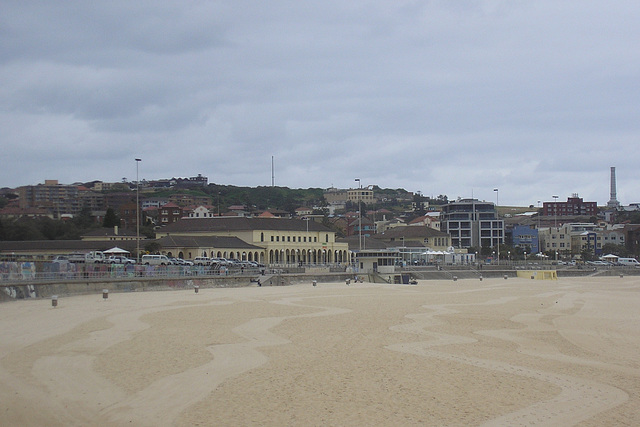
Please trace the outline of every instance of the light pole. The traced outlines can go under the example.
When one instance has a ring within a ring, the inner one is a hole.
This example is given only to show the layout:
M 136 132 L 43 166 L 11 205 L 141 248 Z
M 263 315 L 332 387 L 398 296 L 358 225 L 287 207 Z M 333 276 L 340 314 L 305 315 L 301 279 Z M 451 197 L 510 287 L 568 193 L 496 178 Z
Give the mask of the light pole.
M 140 250 L 139 246 L 140 232 L 140 215 L 139 192 L 139 164 L 141 161 L 140 157 L 135 159 L 136 163 L 136 255 L 137 263 L 140 263 Z
M 527 253 L 525 250 L 524 254 L 525 266 L 527 263 Z
M 496 192 L 496 215 L 498 226 L 498 231 L 497 252 L 497 260 L 498 266 L 500 263 L 500 233 L 499 214 L 498 210 L 499 202 L 499 192 L 498 188 L 494 188 L 494 192 Z
M 362 248 L 362 223 L 361 202 L 361 191 L 359 191 L 358 194 L 358 201 L 359 233 L 359 254 Z M 358 184 L 358 188 L 360 189 L 362 188 L 361 181 L 359 178 L 354 180 L 359 183 Z

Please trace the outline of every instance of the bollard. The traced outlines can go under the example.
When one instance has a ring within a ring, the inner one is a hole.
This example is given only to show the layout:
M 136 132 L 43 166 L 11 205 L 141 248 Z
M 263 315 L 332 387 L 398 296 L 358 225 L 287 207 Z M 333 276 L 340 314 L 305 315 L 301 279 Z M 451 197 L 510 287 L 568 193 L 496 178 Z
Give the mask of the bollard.
M 51 300 L 52 304 L 53 307 L 57 307 L 58 303 L 58 297 L 57 295 L 53 295 Z
M 314 287 L 317 285 L 317 281 L 315 280 L 314 279 L 312 283 Z
M 350 279 L 346 279 L 346 285 L 350 285 Z
M 620 278 L 623 278 L 623 274 L 620 274 Z
M 103 289 L 102 294 L 103 292 L 103 300 L 109 299 L 108 298 L 108 293 L 109 293 L 108 289 Z
M 479 280 L 482 281 L 483 279 L 482 275 L 480 275 Z
M 508 275 L 505 274 L 504 277 L 505 281 L 506 279 L 507 281 Z
M 458 277 L 457 279 L 457 276 L 453 276 L 453 281 L 457 281 Z
M 195 285 L 194 288 L 195 293 L 198 293 L 199 291 L 199 285 Z
M 532 280 L 536 278 L 535 277 L 533 274 L 531 277 Z

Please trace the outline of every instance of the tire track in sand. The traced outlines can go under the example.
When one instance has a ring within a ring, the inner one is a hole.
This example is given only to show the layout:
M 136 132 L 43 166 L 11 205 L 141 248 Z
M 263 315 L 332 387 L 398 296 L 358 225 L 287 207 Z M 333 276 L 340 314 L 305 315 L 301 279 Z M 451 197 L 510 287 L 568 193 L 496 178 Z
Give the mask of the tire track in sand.
M 562 391 L 551 399 L 538 402 L 523 409 L 506 414 L 485 422 L 483 426 L 501 426 L 505 425 L 516 426 L 532 425 L 541 426 L 573 425 L 590 418 L 601 412 L 615 407 L 627 401 L 628 397 L 627 393 L 615 387 L 582 378 L 554 373 L 499 361 L 454 354 L 436 350 L 437 347 L 454 344 L 471 344 L 478 341 L 473 338 L 427 331 L 429 327 L 441 323 L 435 316 L 459 313 L 459 311 L 445 307 L 455 304 L 444 304 L 440 305 L 424 305 L 432 312 L 410 314 L 406 316 L 414 322 L 390 327 L 394 331 L 428 336 L 431 340 L 396 344 L 385 347 L 390 350 L 455 362 L 498 372 L 530 378 L 551 383 L 559 387 Z M 518 298 L 516 297 L 505 297 L 475 305 L 486 305 L 503 304 Z M 506 334 L 499 338 L 518 343 Z
M 180 373 L 161 378 L 126 400 L 111 407 L 102 414 L 108 420 L 119 424 L 130 423 L 134 425 L 166 425 L 177 419 L 183 411 L 204 398 L 224 381 L 255 368 L 267 362 L 268 358 L 258 349 L 261 347 L 288 344 L 289 340 L 272 333 L 270 330 L 285 320 L 296 318 L 330 316 L 351 312 L 347 309 L 306 305 L 298 303 L 304 299 L 291 297 L 271 302 L 279 304 L 311 308 L 320 311 L 299 315 L 256 318 L 231 329 L 246 341 L 239 343 L 214 345 L 207 348 L 214 356 L 210 362 Z

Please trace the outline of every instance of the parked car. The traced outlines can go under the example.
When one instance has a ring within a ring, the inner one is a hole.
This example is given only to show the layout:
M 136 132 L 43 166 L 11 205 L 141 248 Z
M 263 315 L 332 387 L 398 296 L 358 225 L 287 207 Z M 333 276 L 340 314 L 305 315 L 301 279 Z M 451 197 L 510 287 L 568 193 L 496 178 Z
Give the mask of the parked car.
M 147 265 L 170 265 L 172 264 L 168 257 L 164 255 L 143 255 L 141 261 L 142 264 Z
M 207 266 L 211 264 L 211 259 L 207 257 L 195 257 L 193 261 L 193 264 L 200 266 Z
M 183 258 L 170 258 L 170 260 L 174 265 L 191 266 L 195 264 L 191 261 L 182 259 Z
M 51 261 L 54 263 L 62 264 L 66 264 L 70 262 L 69 259 L 69 257 L 65 255 L 58 255 Z
M 634 258 L 625 258 L 621 257 L 619 258 L 618 259 L 618 265 L 640 267 L 640 263 Z
M 136 261 L 127 257 L 123 256 L 110 256 L 107 260 L 106 262 L 110 264 L 134 264 L 137 262 Z

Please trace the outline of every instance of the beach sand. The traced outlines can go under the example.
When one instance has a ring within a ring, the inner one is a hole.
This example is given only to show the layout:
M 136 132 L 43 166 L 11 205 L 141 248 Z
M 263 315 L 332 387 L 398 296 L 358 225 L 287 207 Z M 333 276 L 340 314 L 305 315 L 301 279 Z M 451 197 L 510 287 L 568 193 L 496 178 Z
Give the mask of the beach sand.
M 555 281 L 500 279 L 445 281 L 422 281 L 415 285 L 398 285 L 326 283 L 273 287 L 225 288 L 184 291 L 111 293 L 106 300 L 100 295 L 61 297 L 56 308 L 47 300 L 24 300 L 0 304 L 0 426 L 165 426 L 369 426 L 373 425 L 496 426 L 636 426 L 640 420 L 640 277 L 608 278 L 565 278 Z

